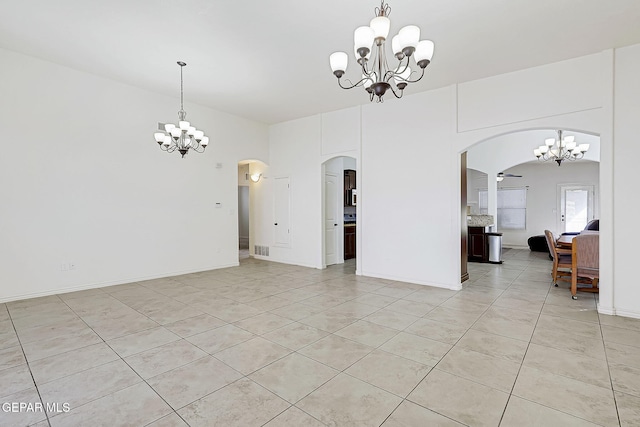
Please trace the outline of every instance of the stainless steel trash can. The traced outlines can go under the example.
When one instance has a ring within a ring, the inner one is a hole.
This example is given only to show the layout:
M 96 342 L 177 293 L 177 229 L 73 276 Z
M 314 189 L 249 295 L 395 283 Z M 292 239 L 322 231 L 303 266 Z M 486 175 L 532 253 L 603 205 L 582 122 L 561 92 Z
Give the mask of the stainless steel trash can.
M 489 258 L 489 262 L 498 264 L 502 263 L 502 233 L 490 232 L 486 234 L 488 241 Z

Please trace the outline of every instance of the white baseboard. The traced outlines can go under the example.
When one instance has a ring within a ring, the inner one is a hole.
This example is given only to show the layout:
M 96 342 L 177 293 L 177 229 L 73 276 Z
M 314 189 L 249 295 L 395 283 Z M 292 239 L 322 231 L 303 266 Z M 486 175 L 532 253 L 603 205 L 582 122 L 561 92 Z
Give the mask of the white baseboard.
M 217 266 L 178 271 L 159 274 L 155 275 L 145 276 L 107 281 L 68 287 L 64 288 L 60 288 L 37 292 L 9 296 L 7 297 L 0 297 L 0 303 L 2 303 L 28 299 L 79 291 L 111 286 L 161 278 L 166 278 L 181 275 L 205 271 L 221 269 L 230 267 L 239 266 L 239 262 Z
M 256 255 L 252 255 L 253 258 L 266 261 L 285 264 L 289 265 L 293 265 L 297 266 L 322 270 L 323 268 L 322 266 L 312 265 L 294 262 L 285 261 L 285 260 L 274 259 L 271 257 Z
M 462 289 L 461 283 L 455 286 L 447 286 L 447 285 L 430 282 L 421 281 L 416 279 L 404 277 L 367 272 L 362 272 L 361 276 L 370 277 L 402 282 L 434 287 L 448 289 L 457 291 Z
M 640 312 L 632 310 L 620 309 L 615 308 L 611 307 L 602 307 L 599 303 L 597 309 L 598 313 L 608 315 L 613 315 L 638 319 L 640 319 Z
M 599 304 L 597 306 L 597 312 L 601 314 L 610 315 L 615 315 L 616 311 L 611 307 L 604 307 Z

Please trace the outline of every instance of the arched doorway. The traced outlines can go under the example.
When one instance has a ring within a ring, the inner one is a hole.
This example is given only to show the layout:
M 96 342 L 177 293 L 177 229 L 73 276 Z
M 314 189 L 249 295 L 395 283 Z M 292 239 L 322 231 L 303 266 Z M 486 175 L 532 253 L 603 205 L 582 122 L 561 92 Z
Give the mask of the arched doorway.
M 251 201 L 253 194 L 261 185 L 267 165 L 259 160 L 247 159 L 238 162 L 238 207 L 237 211 L 238 215 L 238 254 L 239 260 L 246 259 L 255 254 L 255 248 L 253 244 L 253 235 L 254 213 L 251 207 Z
M 336 264 L 352 263 L 355 269 L 356 252 L 357 220 L 356 210 L 358 197 L 356 180 L 358 172 L 356 159 L 348 156 L 338 156 L 325 161 L 322 165 L 322 181 L 323 185 L 322 198 L 323 267 Z
M 509 248 L 528 249 L 527 241 L 530 236 L 543 234 L 546 228 L 559 235 L 565 230 L 564 226 L 567 216 L 566 205 L 561 196 L 567 187 L 593 188 L 592 200 L 588 200 L 585 192 L 584 209 L 591 208 L 583 213 L 585 222 L 599 216 L 600 137 L 593 133 L 574 130 L 567 130 L 581 143 L 591 144 L 583 159 L 575 161 L 565 161 L 559 166 L 553 161 L 539 162 L 534 155 L 532 150 L 543 144 L 545 139 L 556 135 L 557 129 L 542 129 L 527 129 L 494 136 L 474 144 L 464 154 L 464 171 L 460 171 L 463 181 L 461 193 L 461 207 L 464 213 L 461 236 L 461 242 L 466 240 L 466 229 L 467 215 L 480 214 L 492 215 L 494 219 L 494 230 L 502 233 L 503 246 Z M 520 212 L 505 206 L 499 197 L 509 193 L 519 192 L 526 196 L 526 206 L 520 208 Z M 462 273 L 466 272 L 465 260 L 469 257 L 461 250 Z

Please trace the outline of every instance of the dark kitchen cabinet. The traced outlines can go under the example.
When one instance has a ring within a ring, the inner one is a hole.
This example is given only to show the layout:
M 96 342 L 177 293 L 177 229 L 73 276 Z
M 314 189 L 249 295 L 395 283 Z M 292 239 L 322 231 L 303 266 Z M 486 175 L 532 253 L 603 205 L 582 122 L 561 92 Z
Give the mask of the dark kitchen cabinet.
M 468 261 L 473 262 L 488 262 L 488 241 L 485 230 L 485 227 L 468 227 Z
M 344 170 L 344 206 L 352 206 L 352 191 L 350 190 L 356 189 L 356 170 Z
M 344 260 L 352 259 L 356 257 L 356 229 L 355 225 L 345 225 L 344 230 Z

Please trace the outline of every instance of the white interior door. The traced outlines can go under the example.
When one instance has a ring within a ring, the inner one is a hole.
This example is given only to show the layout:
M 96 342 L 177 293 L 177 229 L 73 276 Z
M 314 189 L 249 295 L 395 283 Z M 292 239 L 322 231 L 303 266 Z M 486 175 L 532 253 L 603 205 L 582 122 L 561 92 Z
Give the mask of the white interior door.
M 274 243 L 278 246 L 290 246 L 290 186 L 289 177 L 280 177 L 275 179 L 274 222 L 275 234 Z
M 586 185 L 559 185 L 559 227 L 560 233 L 567 232 L 578 232 L 584 229 L 587 223 L 594 218 L 594 187 Z
M 337 206 L 338 175 L 326 171 L 324 184 L 325 194 L 324 202 L 325 206 L 324 219 L 325 225 L 325 261 L 326 265 L 332 265 L 337 263 L 338 243 L 338 215 Z

